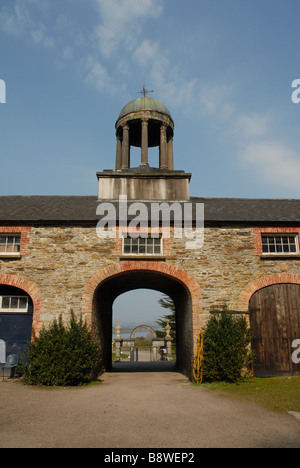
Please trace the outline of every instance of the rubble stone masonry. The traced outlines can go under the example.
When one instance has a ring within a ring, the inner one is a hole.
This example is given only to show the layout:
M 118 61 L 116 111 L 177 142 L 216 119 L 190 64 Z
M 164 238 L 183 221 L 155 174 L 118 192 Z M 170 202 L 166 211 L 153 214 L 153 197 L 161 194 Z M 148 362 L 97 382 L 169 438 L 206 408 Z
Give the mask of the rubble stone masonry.
M 84 296 L 89 281 L 102 270 L 109 268 L 118 271 L 118 265 L 133 262 L 134 268 L 139 270 L 139 265 L 145 266 L 145 262 L 149 262 L 149 269 L 159 264 L 158 271 L 168 274 L 172 271 L 179 276 L 186 273 L 185 286 L 189 288 L 189 278 L 199 287 L 199 291 L 193 313 L 199 315 L 193 318 L 194 326 L 203 326 L 211 309 L 226 304 L 233 310 L 247 310 L 247 301 L 260 285 L 273 284 L 263 278 L 275 278 L 279 282 L 287 281 L 300 283 L 299 256 L 262 258 L 259 243 L 261 228 L 238 225 L 227 225 L 206 227 L 203 247 L 199 250 L 186 250 L 184 239 L 164 239 L 164 246 L 162 258 L 151 257 L 147 258 L 130 257 L 126 258 L 122 255 L 122 243 L 120 237 L 102 239 L 98 238 L 95 225 L 84 225 L 70 226 L 25 226 L 19 228 L 6 226 L 0 227 L 0 232 L 22 232 L 21 258 L 0 258 L 0 283 L 14 285 L 24 290 L 32 297 L 34 304 L 34 328 L 38 331 L 41 325 L 49 323 L 60 314 L 68 316 L 71 309 L 77 314 L 81 314 L 85 307 Z M 295 232 L 299 233 L 299 228 L 287 228 L 287 232 Z M 263 232 L 277 232 L 272 228 L 265 227 Z M 191 284 L 191 291 L 196 289 Z

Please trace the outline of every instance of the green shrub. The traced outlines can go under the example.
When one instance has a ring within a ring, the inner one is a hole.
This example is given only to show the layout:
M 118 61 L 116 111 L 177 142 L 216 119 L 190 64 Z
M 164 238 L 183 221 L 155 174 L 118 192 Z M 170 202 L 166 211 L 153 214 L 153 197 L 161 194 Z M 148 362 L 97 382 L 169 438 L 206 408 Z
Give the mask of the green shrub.
M 72 311 L 68 327 L 64 325 L 61 316 L 48 328 L 43 327 L 38 336 L 33 335 L 33 339 L 29 346 L 24 367 L 24 382 L 31 385 L 52 386 L 75 386 L 86 382 L 91 381 L 93 371 L 99 358 L 100 350 L 99 344 L 93 341 L 89 330 L 86 324 L 81 318 L 77 321 Z
M 230 314 L 225 307 L 223 312 L 212 314 L 204 331 L 203 381 L 223 381 L 234 382 L 242 378 L 245 367 L 252 360 L 248 358 L 251 354 L 249 347 L 251 340 L 251 331 L 248 327 L 245 317 Z

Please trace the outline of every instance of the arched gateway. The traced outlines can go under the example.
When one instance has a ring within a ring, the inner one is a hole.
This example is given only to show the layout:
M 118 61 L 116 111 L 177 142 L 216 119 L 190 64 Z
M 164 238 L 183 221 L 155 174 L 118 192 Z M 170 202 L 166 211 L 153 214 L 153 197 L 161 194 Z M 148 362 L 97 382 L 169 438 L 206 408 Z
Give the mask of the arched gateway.
M 176 313 L 177 353 L 177 365 L 186 375 L 190 375 L 193 356 L 197 338 L 197 334 L 200 327 L 200 308 L 199 304 L 201 297 L 200 287 L 190 275 L 174 266 L 154 261 L 128 261 L 115 264 L 96 273 L 89 281 L 85 288 L 83 296 L 83 307 L 82 311 L 87 321 L 92 327 L 95 334 L 101 340 L 105 369 L 111 368 L 112 311 L 114 301 L 120 295 L 133 289 L 150 289 L 159 291 L 171 297 L 174 301 Z

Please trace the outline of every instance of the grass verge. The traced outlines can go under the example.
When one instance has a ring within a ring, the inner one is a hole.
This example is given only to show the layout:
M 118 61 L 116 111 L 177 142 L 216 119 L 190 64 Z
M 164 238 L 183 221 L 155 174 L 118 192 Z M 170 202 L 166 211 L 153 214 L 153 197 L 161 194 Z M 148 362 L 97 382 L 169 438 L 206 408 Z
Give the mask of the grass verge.
M 202 384 L 202 387 L 213 391 L 217 391 L 229 397 L 252 402 L 274 411 L 283 412 L 293 411 L 300 412 L 300 379 L 299 375 L 294 377 L 283 377 L 261 378 L 253 378 L 236 383 L 224 383 L 226 382 L 206 383 Z

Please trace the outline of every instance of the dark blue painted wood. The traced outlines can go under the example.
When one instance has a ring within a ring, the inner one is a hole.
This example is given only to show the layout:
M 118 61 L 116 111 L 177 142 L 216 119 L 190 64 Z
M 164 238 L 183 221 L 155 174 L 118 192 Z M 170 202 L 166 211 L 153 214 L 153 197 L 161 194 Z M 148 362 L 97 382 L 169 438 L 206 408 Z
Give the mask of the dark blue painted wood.
M 20 358 L 26 351 L 28 343 L 31 339 L 33 311 L 33 306 L 31 298 L 29 297 L 29 302 L 28 313 L 0 313 L 0 337 L 6 344 L 6 356 L 17 353 Z M 13 295 L 28 296 L 25 292 L 19 289 L 11 287 L 0 285 L 0 295 Z

